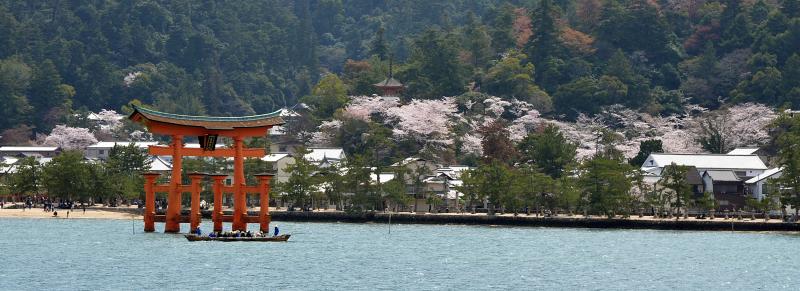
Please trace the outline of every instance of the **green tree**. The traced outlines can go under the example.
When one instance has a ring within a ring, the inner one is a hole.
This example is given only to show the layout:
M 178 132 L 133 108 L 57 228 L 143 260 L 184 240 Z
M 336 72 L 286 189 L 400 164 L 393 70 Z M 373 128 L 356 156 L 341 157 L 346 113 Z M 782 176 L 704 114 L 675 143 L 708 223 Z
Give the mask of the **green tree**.
M 512 177 L 511 172 L 508 166 L 501 162 L 496 160 L 493 160 L 478 167 L 478 172 L 481 176 L 479 189 L 478 191 L 483 194 L 491 205 L 489 211 L 493 213 L 494 208 L 502 204 L 503 195 L 512 191 L 511 186 Z
M 130 198 L 139 197 L 144 184 L 143 179 L 138 179 L 139 185 L 132 185 L 132 179 L 127 176 L 121 175 L 112 178 L 108 173 L 107 164 L 99 162 L 97 163 L 87 163 L 87 191 L 77 194 L 76 198 L 82 203 L 90 202 L 92 203 L 105 201 L 114 198 L 118 198 L 125 197 Z M 131 188 L 138 190 L 135 196 L 131 195 Z
M 10 176 L 9 181 L 10 190 L 14 193 L 25 195 L 35 195 L 39 193 L 40 185 L 42 181 L 41 172 L 41 167 L 34 157 L 27 157 L 18 161 L 16 165 L 16 172 Z
M 594 114 L 599 112 L 601 106 L 615 104 L 617 100 L 622 100 L 628 93 L 628 87 L 617 78 L 612 76 L 603 76 L 599 79 L 588 77 L 583 77 L 566 84 L 559 86 L 553 97 L 555 108 L 557 112 L 564 114 L 571 119 L 577 118 L 578 113 Z
M 475 201 L 482 201 L 485 197 L 479 190 L 481 186 L 484 182 L 482 181 L 483 177 L 478 169 L 470 169 L 462 172 L 460 177 L 462 181 L 462 185 L 455 187 L 457 191 L 461 192 L 466 200 L 466 206 L 470 209 L 472 213 L 475 213 Z
M 556 23 L 556 12 L 552 0 L 542 0 L 537 8 L 532 13 L 531 19 L 533 20 L 532 26 L 534 30 L 526 46 L 526 52 L 529 57 L 531 62 L 538 65 L 542 63 L 549 57 L 559 57 L 563 55 L 564 50 L 559 38 L 560 31 Z
M 632 1 L 625 1 L 626 7 L 619 3 L 624 1 L 609 1 L 604 7 L 597 34 L 598 38 L 619 48 L 626 52 L 644 51 L 650 61 L 661 64 L 675 60 L 679 55 L 678 45 L 674 43 L 667 21 L 654 5 L 645 0 L 634 0 Z
M 662 174 L 662 179 L 658 182 L 661 186 L 672 191 L 675 199 L 672 201 L 672 205 L 677 210 L 677 214 L 680 216 L 682 208 L 686 209 L 688 212 L 688 207 L 693 200 L 692 197 L 693 194 L 692 189 L 687 180 L 687 173 L 690 167 L 674 164 L 665 167 Z
M 292 208 L 299 207 L 305 208 L 311 206 L 311 201 L 310 196 L 317 184 L 317 180 L 314 174 L 318 167 L 304 157 L 310 152 L 304 148 L 299 148 L 295 151 L 294 158 L 294 163 L 288 164 L 285 170 L 290 176 L 287 182 L 277 183 L 277 188 L 286 195 L 287 199 L 291 202 Z
M 30 102 L 34 109 L 35 116 L 40 116 L 46 118 L 36 119 L 34 123 L 40 131 L 49 131 L 53 126 L 55 122 L 62 122 L 65 115 L 69 113 L 71 103 L 70 99 L 75 93 L 75 89 L 68 85 L 61 84 L 62 80 L 53 62 L 47 59 L 34 69 L 30 87 L 28 94 Z
M 642 165 L 645 161 L 648 156 L 652 153 L 660 153 L 664 152 L 662 142 L 661 140 L 653 139 L 649 140 L 645 140 L 640 143 L 639 147 L 639 151 L 635 157 L 630 159 L 629 162 L 631 165 L 637 167 Z
M 467 73 L 464 67 L 458 59 L 459 51 L 455 41 L 448 35 L 438 30 L 429 29 L 414 41 L 413 50 L 409 62 L 398 74 L 403 80 L 407 80 L 407 88 L 406 93 L 412 96 L 430 98 L 440 98 L 444 96 L 455 96 L 464 92 L 467 81 Z
M 715 210 L 717 206 L 717 202 L 715 198 L 713 193 L 709 192 L 704 192 L 702 197 L 700 197 L 696 203 L 697 206 L 702 207 L 700 208 L 707 212 L 713 211 Z
M 362 154 L 355 154 L 347 157 L 343 166 L 348 170 L 344 178 L 344 186 L 348 193 L 352 193 L 352 207 L 345 210 L 353 212 L 361 212 L 369 210 L 375 210 L 376 200 L 374 189 L 371 178 L 371 170 L 368 165 L 367 160 Z
M 11 128 L 29 121 L 30 113 L 33 109 L 25 93 L 30 83 L 32 72 L 31 68 L 19 59 L 7 59 L 5 60 L 0 60 L 0 96 L 4 101 L 2 106 L 0 106 L 0 129 Z
M 395 212 L 398 211 L 398 207 L 405 207 L 413 203 L 414 201 L 413 197 L 409 195 L 406 190 L 406 185 L 403 178 L 407 176 L 407 169 L 401 166 L 399 167 L 395 167 L 394 174 L 394 178 L 382 184 L 382 188 L 386 198 Z
M 106 167 L 111 174 L 122 174 L 132 176 L 140 176 L 148 170 L 151 162 L 146 152 L 146 151 L 132 143 L 127 145 L 115 145 L 109 152 L 109 156 L 106 162 Z
M 576 155 L 577 146 L 566 138 L 555 125 L 549 125 L 540 132 L 530 132 L 517 146 L 518 150 L 521 154 L 523 163 L 531 163 L 541 168 L 544 173 L 555 179 L 560 178 L 569 164 L 574 163 Z
M 483 81 L 483 87 L 488 94 L 500 96 L 509 99 L 514 98 L 527 101 L 543 111 L 548 111 L 552 106 L 552 101 L 547 93 L 543 91 L 536 85 L 533 77 L 534 67 L 533 63 L 522 64 L 527 56 L 515 50 L 509 50 L 502 59 L 489 69 Z
M 345 177 L 344 170 L 338 162 L 325 168 L 321 169 L 321 183 L 325 195 L 328 200 L 335 205 L 337 210 L 343 210 L 344 194 L 347 189 L 345 187 Z
M 369 54 L 378 56 L 381 61 L 388 59 L 389 53 L 389 48 L 387 43 L 384 37 L 385 29 L 382 25 L 377 31 L 371 43 L 370 48 Z
M 495 51 L 505 51 L 516 46 L 516 42 L 513 25 L 515 18 L 514 11 L 515 7 L 509 3 L 504 3 L 493 8 L 490 13 L 488 18 L 488 28 L 491 38 L 493 47 Z
M 465 47 L 470 54 L 472 67 L 473 66 L 478 69 L 485 67 L 492 56 L 492 39 L 486 26 L 481 24 L 478 18 L 474 14 L 470 12 L 467 17 L 467 22 L 464 33 Z
M 65 151 L 44 166 L 42 170 L 42 177 L 41 182 L 51 198 L 58 198 L 66 200 L 72 200 L 76 198 L 84 197 L 89 190 L 89 170 L 81 152 L 75 151 Z
M 632 170 L 631 166 L 618 160 L 599 155 L 583 163 L 579 183 L 586 196 L 589 206 L 595 211 L 610 218 L 619 213 L 626 214 L 630 213 L 631 197 L 629 191 L 632 185 Z
M 797 216 L 800 203 L 800 145 L 800 117 L 791 117 L 787 115 L 783 115 L 774 122 L 773 128 L 782 132 L 776 139 L 778 165 L 783 168 L 781 176 L 777 180 L 778 188 L 783 196 L 781 200 L 785 202 L 784 204 L 792 205 Z
M 313 108 L 315 117 L 319 119 L 330 119 L 335 111 L 343 106 L 347 101 L 347 90 L 343 81 L 336 74 L 328 74 L 321 79 L 313 89 L 311 96 L 306 96 L 300 100 Z

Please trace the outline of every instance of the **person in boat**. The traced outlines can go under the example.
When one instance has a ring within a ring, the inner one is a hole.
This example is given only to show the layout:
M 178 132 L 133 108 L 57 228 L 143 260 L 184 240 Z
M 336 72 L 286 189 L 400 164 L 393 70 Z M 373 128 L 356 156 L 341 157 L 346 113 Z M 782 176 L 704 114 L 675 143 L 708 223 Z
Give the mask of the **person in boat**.
M 276 225 L 274 228 L 274 236 L 278 236 L 279 234 L 279 227 Z
M 210 238 L 214 238 L 216 237 L 216 233 L 214 232 L 210 232 L 208 236 Z
M 201 236 L 202 232 L 200 228 L 201 227 L 197 227 L 195 231 L 195 232 L 197 236 Z

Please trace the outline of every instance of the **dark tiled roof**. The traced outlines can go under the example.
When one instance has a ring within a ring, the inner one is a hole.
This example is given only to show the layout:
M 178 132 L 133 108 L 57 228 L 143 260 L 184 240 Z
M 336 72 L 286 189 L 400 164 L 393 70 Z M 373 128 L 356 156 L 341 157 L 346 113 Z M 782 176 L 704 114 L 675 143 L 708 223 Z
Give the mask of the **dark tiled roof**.
M 280 110 L 270 113 L 258 115 L 235 117 L 221 117 L 199 116 L 194 116 L 166 113 L 140 107 L 134 106 L 134 112 L 128 117 L 132 120 L 138 121 L 139 115 L 143 119 L 159 122 L 178 125 L 200 127 L 212 130 L 223 130 L 237 128 L 244 128 L 261 127 L 279 125 L 285 123 L 280 116 Z
M 374 84 L 374 86 L 379 87 L 403 87 L 403 84 L 401 83 L 397 80 L 391 77 L 390 77 L 378 83 Z

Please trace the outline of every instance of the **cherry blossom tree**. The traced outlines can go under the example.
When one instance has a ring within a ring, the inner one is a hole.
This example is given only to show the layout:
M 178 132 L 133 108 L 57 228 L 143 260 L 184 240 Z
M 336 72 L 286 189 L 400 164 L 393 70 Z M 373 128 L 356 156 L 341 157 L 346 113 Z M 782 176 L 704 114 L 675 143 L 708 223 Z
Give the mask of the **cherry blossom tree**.
M 45 139 L 44 143 L 53 146 L 57 146 L 65 150 L 82 150 L 89 146 L 98 142 L 94 135 L 86 128 L 69 127 L 64 125 L 57 125 Z
M 778 115 L 769 107 L 761 104 L 749 103 L 734 105 L 732 107 L 707 114 L 702 118 L 697 120 L 694 129 L 694 135 L 700 142 L 706 150 L 717 153 L 724 153 L 737 147 L 746 146 L 756 146 L 761 145 L 767 142 L 769 138 L 767 127 Z
M 448 97 L 441 100 L 412 100 L 409 104 L 397 107 L 391 107 L 386 111 L 387 121 L 394 124 L 393 133 L 396 138 L 411 138 L 420 142 L 436 142 L 448 144 L 452 143 L 452 139 L 449 135 L 453 120 L 457 117 L 457 110 L 454 98 Z
M 100 124 L 100 129 L 109 132 L 114 130 L 122 126 L 121 120 L 125 118 L 123 115 L 117 113 L 117 111 L 104 109 L 96 114 L 97 120 Z
M 390 108 L 394 108 L 399 106 L 399 101 L 394 98 L 387 98 L 375 96 L 371 97 L 365 96 L 355 96 L 351 98 L 350 103 L 345 107 L 344 112 L 345 117 L 357 119 L 365 121 L 369 121 L 373 114 L 383 114 Z

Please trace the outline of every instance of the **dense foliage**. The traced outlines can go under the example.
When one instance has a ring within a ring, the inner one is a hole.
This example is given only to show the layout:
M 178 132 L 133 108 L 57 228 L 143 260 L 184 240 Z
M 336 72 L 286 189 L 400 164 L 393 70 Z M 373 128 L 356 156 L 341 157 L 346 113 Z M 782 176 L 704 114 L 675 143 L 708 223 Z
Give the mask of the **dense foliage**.
M 712 109 L 724 102 L 755 102 L 778 106 L 797 106 L 800 101 L 800 38 L 800 9 L 794 0 L 769 1 L 711 0 L 696 1 L 656 0 L 400 1 L 303 0 L 215 1 L 0 1 L 0 131 L 34 125 L 22 131 L 45 133 L 60 123 L 75 126 L 74 110 L 118 109 L 135 99 L 164 111 L 189 114 L 238 115 L 271 111 L 304 100 L 316 105 L 320 119 L 327 119 L 342 102 L 341 91 L 354 95 L 378 93 L 370 84 L 380 81 L 388 72 L 390 58 L 395 63 L 395 75 L 406 84 L 405 98 L 439 98 L 476 90 L 507 99 L 515 98 L 531 103 L 542 113 L 571 118 L 600 112 L 602 106 L 617 104 L 653 114 L 675 114 L 686 100 Z M 342 82 L 324 76 L 328 71 L 339 75 Z M 324 88 L 312 90 L 319 80 Z

